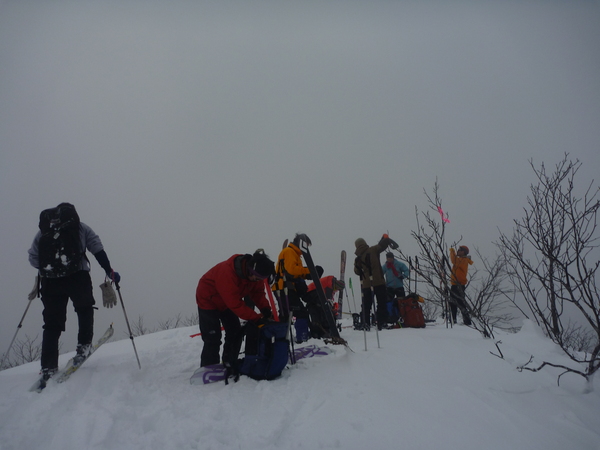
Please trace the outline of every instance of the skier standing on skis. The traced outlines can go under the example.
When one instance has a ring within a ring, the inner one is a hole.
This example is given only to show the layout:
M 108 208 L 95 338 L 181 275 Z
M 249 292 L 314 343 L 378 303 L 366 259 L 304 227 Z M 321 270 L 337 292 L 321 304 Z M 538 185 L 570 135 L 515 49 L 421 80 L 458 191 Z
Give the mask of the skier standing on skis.
M 90 264 L 85 254 L 86 250 L 92 253 L 109 278 L 118 284 L 120 277 L 112 268 L 99 236 L 87 225 L 81 222 L 74 206 L 69 203 L 61 203 L 57 207 L 42 211 L 40 215 L 40 230 L 36 235 L 28 252 L 30 265 L 38 269 L 41 283 L 39 292 L 44 306 L 43 315 L 44 322 L 42 339 L 41 360 L 42 377 L 45 382 L 57 371 L 59 355 L 59 338 L 65 327 L 67 315 L 67 305 L 70 297 L 78 318 L 77 354 L 74 358 L 74 364 L 78 365 L 89 355 L 92 345 L 94 322 L 94 306 L 93 289 L 90 274 Z
M 299 343 L 306 341 L 310 338 L 309 325 L 309 314 L 308 309 L 303 303 L 311 303 L 314 299 L 307 294 L 307 290 L 306 279 L 311 279 L 310 270 L 303 265 L 301 258 L 302 252 L 300 248 L 301 234 L 297 233 L 291 243 L 280 252 L 277 262 L 275 283 L 273 286 L 273 290 L 277 298 L 281 309 L 280 316 L 280 321 L 286 321 L 290 319 L 290 314 L 297 318 L 294 325 L 296 333 L 296 342 Z M 322 266 L 315 266 L 320 277 L 323 272 Z M 284 288 L 287 288 L 287 305 L 284 293 Z M 308 243 L 310 246 L 310 239 Z
M 231 366 L 237 361 L 242 341 L 239 337 L 241 330 L 240 318 L 256 325 L 256 330 L 266 323 L 273 315 L 265 294 L 264 280 L 274 277 L 274 264 L 261 249 L 252 254 L 236 254 L 213 267 L 200 278 L 196 291 L 196 299 L 199 315 L 199 326 L 204 344 L 201 356 L 201 367 L 220 363 L 221 359 L 224 365 Z M 246 304 L 244 300 L 246 296 L 259 308 L 260 314 Z M 219 353 L 222 341 L 221 325 L 224 329 L 225 334 L 222 360 Z M 251 338 L 247 335 L 246 346 L 246 353 L 250 353 Z M 253 339 L 259 337 L 256 331 Z
M 461 310 L 463 321 L 466 326 L 471 325 L 471 319 L 466 306 L 465 291 L 467 283 L 467 278 L 468 266 L 474 264 L 470 257 L 468 247 L 463 245 L 459 247 L 457 252 L 454 248 L 450 248 L 450 260 L 452 264 L 450 298 L 450 305 L 453 323 L 457 324 L 457 308 Z
M 355 242 L 356 249 L 355 254 L 354 273 L 360 277 L 363 300 L 362 317 L 362 327 L 370 328 L 370 313 L 373 303 L 373 293 L 377 301 L 376 317 L 379 330 L 387 323 L 387 297 L 386 284 L 380 260 L 380 254 L 386 250 L 389 246 L 395 247 L 396 245 L 387 234 L 384 234 L 377 245 L 369 247 L 363 238 L 358 238 Z

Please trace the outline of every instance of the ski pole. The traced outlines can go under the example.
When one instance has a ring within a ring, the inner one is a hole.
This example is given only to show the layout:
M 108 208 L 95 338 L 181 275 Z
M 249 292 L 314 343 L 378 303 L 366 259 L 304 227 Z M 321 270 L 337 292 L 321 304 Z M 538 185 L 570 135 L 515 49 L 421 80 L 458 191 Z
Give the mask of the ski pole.
M 279 320 L 278 313 L 273 295 L 268 279 L 265 279 L 264 281 L 265 287 L 266 292 L 267 290 L 268 299 L 271 306 L 273 316 L 274 320 L 278 322 Z
M 294 341 L 292 331 L 292 323 L 293 317 L 292 312 L 290 307 L 288 289 L 288 282 L 286 274 L 284 267 L 284 263 L 283 258 L 280 262 L 280 267 L 282 275 L 283 283 L 283 289 L 279 290 L 280 296 L 283 294 L 285 302 L 283 304 L 285 308 L 287 316 L 287 325 L 286 338 L 289 339 L 289 355 L 291 364 L 295 364 L 296 362 L 294 346 Z M 286 245 L 284 242 L 284 249 Z
M 137 361 L 139 369 L 141 369 L 141 365 L 135 344 L 133 335 L 129 322 L 120 290 L 120 286 L 118 282 L 115 281 L 115 284 L 116 288 L 124 314 L 129 333 L 132 344 Z
M 344 289 L 349 308 L 349 314 L 353 314 L 352 313 L 350 306 L 348 294 L 347 289 Z M 356 306 L 355 309 L 356 311 Z
M 27 313 L 32 302 L 32 300 L 33 299 L 29 300 L 26 308 L 18 325 L 14 335 L 11 341 L 7 351 L 4 355 L 1 363 L 0 364 L 0 368 L 3 368 L 6 359 L 11 350 L 11 349 L 19 331 L 22 326 L 25 317 Z
M 409 256 L 408 263 L 409 261 L 409 269 L 411 273 L 411 275 L 414 271 L 414 269 L 412 261 L 412 257 Z M 408 281 L 408 291 L 410 294 L 411 290 L 411 280 L 412 276 L 409 276 Z
M 355 297 L 352 282 L 352 278 L 349 277 L 349 286 L 352 292 L 354 308 L 355 308 L 355 312 L 357 309 L 355 299 Z
M 417 293 L 418 279 L 418 271 L 419 269 L 418 256 L 415 256 L 415 277 L 414 279 L 415 293 Z
M 362 288 L 362 282 L 361 284 L 361 294 L 362 304 L 361 311 L 362 319 L 362 323 L 364 338 L 365 351 L 367 351 L 367 343 L 366 330 L 367 326 L 366 323 L 367 313 L 366 309 L 364 291 Z
M 378 348 L 380 348 L 379 328 L 382 324 L 379 324 L 379 321 L 377 317 L 377 309 L 381 307 L 379 305 L 375 305 L 376 301 L 374 289 L 372 285 L 372 275 L 370 279 L 371 281 L 371 286 L 372 304 L 373 310 L 375 314 L 376 323 L 375 326 L 377 342 Z

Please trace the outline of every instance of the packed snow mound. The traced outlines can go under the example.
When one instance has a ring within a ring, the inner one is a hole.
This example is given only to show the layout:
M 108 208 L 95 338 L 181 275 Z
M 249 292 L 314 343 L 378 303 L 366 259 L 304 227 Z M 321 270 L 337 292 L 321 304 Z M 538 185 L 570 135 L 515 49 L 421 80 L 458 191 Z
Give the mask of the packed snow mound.
M 195 327 L 169 330 L 135 338 L 142 366 L 139 370 L 129 338 L 105 344 L 65 384 L 52 384 L 42 393 L 27 392 L 38 376 L 38 362 L 0 372 L 0 450 L 43 449 L 47 450 L 250 449 L 377 448 L 489 450 L 522 449 L 563 450 L 567 448 L 596 450 L 600 449 L 600 396 L 596 391 L 584 395 L 585 383 L 581 377 L 565 375 L 557 386 L 558 370 L 550 369 L 538 373 L 520 372 L 515 368 L 534 355 L 536 362 L 549 358 L 560 364 L 573 364 L 556 351 L 556 346 L 526 322 L 518 334 L 498 333 L 496 340 L 484 339 L 476 331 L 460 325 L 448 330 L 443 323 L 430 324 L 424 329 L 385 330 L 379 333 L 380 348 L 375 331 L 366 332 L 367 352 L 363 332 L 345 328 L 341 331 L 353 351 L 337 345 L 331 355 L 303 360 L 285 370 L 281 378 L 271 381 L 257 381 L 244 377 L 234 384 L 189 385 L 189 378 L 198 366 L 202 343 Z M 74 353 L 61 355 L 61 366 Z M 498 358 L 497 341 L 505 359 Z M 116 330 L 115 336 L 125 336 L 122 330 Z M 308 344 L 323 343 L 312 339 Z

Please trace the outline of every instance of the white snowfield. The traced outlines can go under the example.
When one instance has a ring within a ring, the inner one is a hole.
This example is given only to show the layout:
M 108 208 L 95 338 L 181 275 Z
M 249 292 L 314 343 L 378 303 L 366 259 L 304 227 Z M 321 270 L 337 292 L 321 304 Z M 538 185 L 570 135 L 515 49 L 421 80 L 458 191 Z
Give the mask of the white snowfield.
M 355 353 L 337 345 L 332 355 L 304 360 L 284 371 L 282 378 L 272 381 L 257 381 L 242 377 L 238 383 L 191 386 L 188 379 L 199 365 L 202 338 L 189 338 L 198 329 L 194 327 L 169 330 L 135 338 L 143 369 L 138 369 L 131 342 L 122 329 L 114 333 L 123 340 L 105 344 L 63 385 L 51 384 L 40 394 L 27 391 L 38 376 L 38 362 L 0 372 L 0 450 L 52 450 L 279 449 L 407 449 L 511 450 L 518 449 L 562 450 L 600 450 L 600 392 L 585 393 L 585 381 L 576 375 L 564 375 L 557 387 L 558 368 L 535 373 L 518 371 L 515 367 L 528 361 L 532 353 L 538 363 L 545 359 L 562 364 L 573 364 L 528 320 L 518 334 L 497 333 L 504 360 L 490 354 L 497 351 L 493 341 L 462 325 L 449 330 L 441 322 L 423 329 L 384 330 L 380 332 L 381 348 L 377 348 L 375 330 L 367 333 L 368 351 L 364 350 L 363 332 L 344 327 L 342 333 Z M 64 364 L 72 354 L 61 355 L 60 365 Z

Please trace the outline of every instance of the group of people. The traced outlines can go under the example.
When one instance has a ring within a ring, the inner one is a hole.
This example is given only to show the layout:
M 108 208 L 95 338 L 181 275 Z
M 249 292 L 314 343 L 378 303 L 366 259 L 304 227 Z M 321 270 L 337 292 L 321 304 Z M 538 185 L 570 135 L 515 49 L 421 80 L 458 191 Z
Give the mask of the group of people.
M 242 327 L 240 319 L 247 322 L 245 352 L 252 354 L 260 328 L 273 319 L 273 311 L 267 295 L 269 288 L 277 300 L 279 321 L 291 323 L 294 316 L 295 337 L 298 343 L 314 338 L 327 337 L 330 331 L 309 270 L 302 262 L 301 242 L 310 246 L 310 240 L 305 234 L 296 234 L 291 243 L 283 248 L 275 264 L 262 249 L 250 254 L 236 254 L 212 267 L 200 278 L 196 291 L 196 301 L 203 344 L 201 366 L 221 363 L 231 365 L 236 361 L 240 352 Z M 43 211 L 40 217 L 40 228 L 29 250 L 29 262 L 39 272 L 39 294 L 44 305 L 43 316 L 44 321 L 41 360 L 42 375 L 47 380 L 57 371 L 59 337 L 65 329 L 67 304 L 70 297 L 77 315 L 79 327 L 76 357 L 85 358 L 92 346 L 95 301 L 93 296 L 89 261 L 85 255 L 86 251 L 92 253 L 105 272 L 107 279 L 118 284 L 121 276 L 113 270 L 100 238 L 89 226 L 80 221 L 74 206 L 68 203 L 61 203 L 57 207 Z M 396 245 L 386 234 L 376 245 L 370 247 L 362 237 L 355 241 L 354 272 L 360 277 L 362 301 L 361 323 L 363 327 L 371 327 L 371 310 L 376 299 L 376 323 L 380 329 L 388 322 L 388 300 L 405 296 L 404 280 L 410 277 L 410 269 L 388 252 L 384 264 L 380 265 L 380 256 L 388 247 Z M 450 248 L 450 255 L 453 266 L 452 277 L 452 316 L 456 323 L 457 307 L 461 310 L 465 324 L 471 324 L 464 299 L 468 265 L 472 264 L 467 247 L 463 246 L 456 252 Z M 323 277 L 323 268 L 316 266 L 317 275 L 333 309 L 335 293 L 345 288 L 344 282 L 331 275 Z M 71 247 L 75 249 L 65 255 L 60 253 Z M 222 355 L 223 331 L 225 335 Z
M 295 317 L 295 342 L 300 343 L 312 338 L 321 338 L 327 336 L 329 331 L 323 308 L 319 300 L 313 283 L 307 286 L 307 281 L 312 279 L 310 271 L 302 262 L 300 244 L 301 239 L 310 246 L 311 240 L 304 234 L 296 234 L 291 243 L 283 248 L 277 259 L 277 265 L 260 249 L 252 255 L 234 255 L 227 260 L 216 265 L 201 277 L 196 292 L 196 300 L 200 321 L 200 329 L 204 345 L 201 355 L 201 366 L 216 364 L 222 361 L 226 366 L 232 366 L 238 358 L 241 342 L 239 336 L 241 326 L 240 319 L 247 321 L 245 354 L 254 354 L 257 331 L 267 322 L 273 319 L 273 312 L 268 299 L 266 288 L 271 290 L 278 305 L 278 321 L 289 322 Z M 334 293 L 344 288 L 344 283 L 332 276 L 322 277 L 323 269 L 316 265 L 316 270 L 326 294 L 327 298 L 333 298 Z M 223 342 L 223 354 L 220 358 L 220 347 Z M 224 343 L 221 328 L 225 331 Z
M 385 233 L 376 245 L 369 247 L 361 237 L 355 241 L 356 255 L 354 271 L 360 278 L 361 284 L 362 307 L 358 329 L 371 329 L 371 310 L 376 299 L 376 310 L 375 319 L 378 329 L 381 330 L 397 320 L 398 315 L 396 299 L 405 297 L 404 280 L 410 278 L 410 269 L 403 263 L 395 258 L 392 252 L 386 252 L 386 261 L 383 265 L 379 266 L 380 256 L 393 242 Z M 451 282 L 449 302 L 450 310 L 449 314 L 453 323 L 457 324 L 457 313 L 460 309 L 465 325 L 471 325 L 471 320 L 465 297 L 468 268 L 473 262 L 470 257 L 468 247 L 463 245 L 456 250 L 451 247 L 449 251 L 451 266 Z

